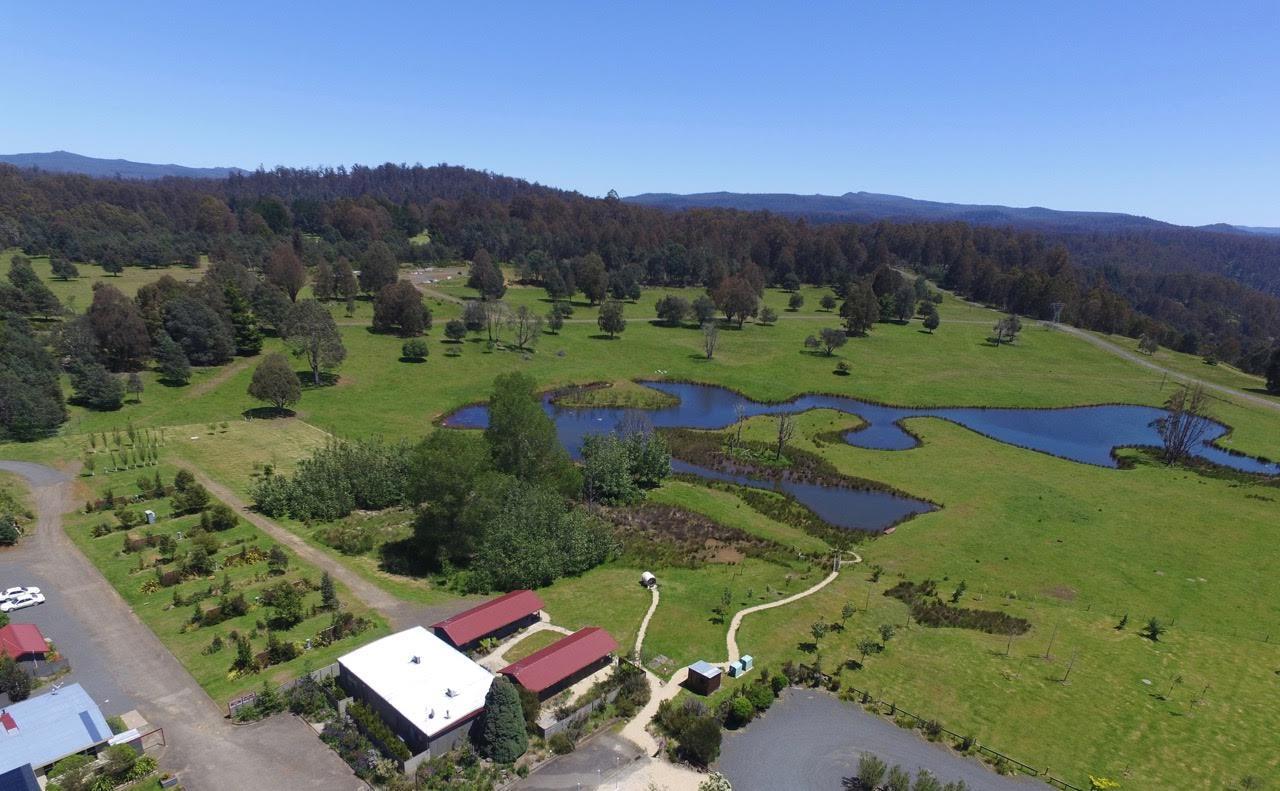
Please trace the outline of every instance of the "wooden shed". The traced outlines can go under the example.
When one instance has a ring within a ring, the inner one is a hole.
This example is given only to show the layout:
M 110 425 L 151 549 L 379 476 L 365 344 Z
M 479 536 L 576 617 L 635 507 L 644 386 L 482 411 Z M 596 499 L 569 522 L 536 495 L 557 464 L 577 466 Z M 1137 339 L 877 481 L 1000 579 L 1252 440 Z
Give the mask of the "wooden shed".
M 703 695 L 708 695 L 714 692 L 720 687 L 722 680 L 722 670 L 706 661 L 701 660 L 689 666 L 685 685 L 690 691 Z

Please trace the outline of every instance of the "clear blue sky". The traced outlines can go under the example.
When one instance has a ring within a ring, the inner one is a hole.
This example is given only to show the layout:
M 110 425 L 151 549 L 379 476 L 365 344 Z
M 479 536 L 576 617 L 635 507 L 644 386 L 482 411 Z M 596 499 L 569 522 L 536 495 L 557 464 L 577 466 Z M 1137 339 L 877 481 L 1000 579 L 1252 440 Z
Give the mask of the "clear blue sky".
M 0 14 L 0 152 L 64 149 L 90 155 L 182 164 L 255 166 L 447 161 L 597 194 L 672 191 L 885 192 L 938 200 L 1125 211 L 1192 225 L 1217 221 L 1280 227 L 1280 1 L 1228 4 L 1036 2 L 840 3 L 437 3 L 151 3 L 10 2 Z

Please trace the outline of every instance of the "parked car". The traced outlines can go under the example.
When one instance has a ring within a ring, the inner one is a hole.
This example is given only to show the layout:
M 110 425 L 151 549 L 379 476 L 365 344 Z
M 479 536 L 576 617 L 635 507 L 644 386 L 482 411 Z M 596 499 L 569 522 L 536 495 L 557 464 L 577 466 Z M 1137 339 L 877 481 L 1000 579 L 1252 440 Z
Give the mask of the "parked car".
M 12 611 L 29 607 L 44 603 L 45 599 L 44 595 L 39 593 L 34 594 L 26 593 L 22 593 L 0 601 L 0 612 L 8 613 Z
M 33 596 L 40 594 L 41 591 L 38 587 L 30 586 L 28 587 L 12 587 L 0 592 L 0 599 L 8 599 L 23 594 L 29 594 Z

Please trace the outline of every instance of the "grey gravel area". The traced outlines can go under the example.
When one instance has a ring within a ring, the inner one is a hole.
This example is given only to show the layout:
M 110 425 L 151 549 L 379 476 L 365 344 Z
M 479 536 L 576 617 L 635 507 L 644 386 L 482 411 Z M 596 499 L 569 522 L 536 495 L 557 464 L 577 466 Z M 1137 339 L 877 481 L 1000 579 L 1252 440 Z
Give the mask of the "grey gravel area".
M 573 752 L 552 760 L 519 782 L 515 787 L 521 791 L 556 791 L 612 787 L 609 781 L 626 769 L 630 768 L 632 762 L 643 755 L 637 746 L 612 732 L 603 732 L 581 744 Z
M 785 691 L 764 717 L 738 731 L 726 733 L 717 768 L 730 780 L 735 791 L 774 791 L 782 789 L 835 791 L 842 788 L 843 779 L 854 775 L 862 752 L 871 752 L 889 765 L 899 764 L 915 773 L 926 768 L 944 783 L 962 779 L 973 791 L 1029 791 L 1049 786 L 1028 777 L 1005 777 L 996 774 L 974 759 L 962 757 L 853 704 L 844 703 L 826 692 L 793 689 Z

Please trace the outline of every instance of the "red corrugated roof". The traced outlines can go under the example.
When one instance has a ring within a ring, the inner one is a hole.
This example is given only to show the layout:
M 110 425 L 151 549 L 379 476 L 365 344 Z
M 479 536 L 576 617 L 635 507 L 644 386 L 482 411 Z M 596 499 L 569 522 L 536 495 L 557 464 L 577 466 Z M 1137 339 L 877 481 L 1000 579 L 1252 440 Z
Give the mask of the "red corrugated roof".
M 542 600 L 531 590 L 516 590 L 434 624 L 431 629 L 444 632 L 455 645 L 462 646 L 538 612 L 544 607 Z
M 11 658 L 16 660 L 28 654 L 45 654 L 48 649 L 45 639 L 39 629 L 34 624 L 8 624 L 0 629 L 0 650 Z
M 607 631 L 599 627 L 586 627 L 504 668 L 500 672 L 513 678 L 522 686 L 533 692 L 540 692 L 581 670 L 618 649 L 618 644 Z

